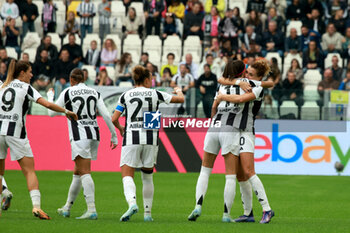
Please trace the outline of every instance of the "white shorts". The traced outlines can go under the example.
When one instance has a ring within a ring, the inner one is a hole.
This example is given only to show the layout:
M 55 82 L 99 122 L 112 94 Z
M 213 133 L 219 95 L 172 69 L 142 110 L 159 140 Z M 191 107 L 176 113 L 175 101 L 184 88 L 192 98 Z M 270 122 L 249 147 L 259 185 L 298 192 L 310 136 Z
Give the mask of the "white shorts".
M 222 149 L 221 154 L 224 155 L 231 153 L 234 155 L 238 156 L 239 154 L 239 139 L 240 137 L 239 130 L 231 127 L 230 128 L 226 127 L 224 127 L 220 129 L 220 131 L 216 130 L 212 131 L 208 130 L 208 131 L 205 138 L 204 145 L 204 151 L 213 154 L 217 155 L 219 153 L 220 149 Z
M 99 143 L 100 142 L 96 140 L 86 139 L 82 139 L 84 140 L 79 140 L 77 141 L 71 140 L 71 146 L 72 156 L 72 160 L 75 160 L 77 156 L 79 156 L 86 159 L 96 160 L 97 158 L 97 154 Z
M 159 147 L 155 145 L 127 145 L 122 147 L 120 163 L 120 168 L 121 166 L 126 165 L 133 168 L 153 168 L 156 163 L 157 160 L 158 150 Z
M 6 159 L 7 155 L 8 148 L 10 148 L 10 152 L 11 158 L 12 161 L 16 161 L 21 159 L 24 157 L 33 157 L 33 155 L 28 138 L 22 139 L 14 137 L 2 135 L 0 135 L 0 159 Z
M 239 142 L 240 148 L 239 153 L 247 152 L 252 153 L 256 152 L 255 151 L 255 136 L 252 131 L 243 131 L 241 130 Z

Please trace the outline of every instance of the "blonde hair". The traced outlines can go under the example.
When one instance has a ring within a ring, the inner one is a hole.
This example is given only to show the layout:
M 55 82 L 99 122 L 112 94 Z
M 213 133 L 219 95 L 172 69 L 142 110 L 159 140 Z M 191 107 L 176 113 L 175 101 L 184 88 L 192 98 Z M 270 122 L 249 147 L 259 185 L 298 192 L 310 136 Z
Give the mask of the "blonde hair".
M 111 41 L 112 47 L 113 50 L 117 50 L 117 47 L 113 39 L 106 39 L 105 44 L 104 42 L 103 48 L 106 48 L 106 43 L 108 40 Z
M 270 71 L 271 69 L 268 63 L 265 59 L 261 59 L 256 61 L 250 66 L 256 70 L 256 72 L 257 76 L 262 78 L 266 76 Z
M 23 71 L 25 72 L 31 67 L 29 63 L 25 61 L 20 60 L 22 61 L 15 62 L 17 61 L 13 59 L 10 63 L 9 66 L 7 77 L 1 88 L 5 88 L 7 86 L 14 80 L 18 78 L 20 73 Z

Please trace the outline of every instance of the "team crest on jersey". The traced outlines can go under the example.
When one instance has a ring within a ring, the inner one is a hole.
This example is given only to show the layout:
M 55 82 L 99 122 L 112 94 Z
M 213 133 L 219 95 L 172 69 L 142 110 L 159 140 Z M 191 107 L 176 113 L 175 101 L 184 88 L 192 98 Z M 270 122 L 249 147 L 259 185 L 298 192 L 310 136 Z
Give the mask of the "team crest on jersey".
M 12 119 L 14 120 L 12 121 L 17 121 L 19 119 L 19 115 L 18 114 L 14 114 Z
M 144 112 L 144 116 L 143 127 L 145 129 L 160 129 L 161 125 L 161 114 L 158 109 L 156 112 Z

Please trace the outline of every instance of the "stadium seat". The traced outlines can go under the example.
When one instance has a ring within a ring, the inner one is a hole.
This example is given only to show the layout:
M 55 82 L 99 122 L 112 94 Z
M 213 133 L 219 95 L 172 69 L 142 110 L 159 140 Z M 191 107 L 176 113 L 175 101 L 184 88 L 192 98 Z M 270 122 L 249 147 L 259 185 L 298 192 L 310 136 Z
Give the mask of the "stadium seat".
M 316 101 L 316 100 L 320 99 L 320 97 L 317 90 L 318 85 L 305 85 L 304 90 L 304 100 L 307 101 Z
M 157 52 L 158 56 L 158 62 L 160 61 L 162 49 L 162 42 L 159 37 L 160 36 L 153 35 L 149 35 L 144 41 L 143 50 L 144 52 L 148 52 L 149 54 L 152 52 Z
M 111 4 L 111 20 L 112 20 L 116 19 L 117 23 L 116 26 L 116 30 L 120 31 L 122 27 L 122 20 L 124 16 L 125 18 L 125 7 L 123 3 L 123 1 L 112 1 Z
M 295 28 L 297 32 L 297 35 L 300 36 L 301 34 L 302 21 L 290 21 L 289 25 L 287 26 L 286 33 L 286 37 L 289 37 L 290 33 L 290 29 L 293 28 Z
M 318 84 L 322 79 L 322 77 L 320 73 L 317 69 L 309 69 L 304 75 L 304 84 L 307 85 L 318 85 Z
M 126 52 L 130 52 L 128 53 L 132 54 L 133 61 L 137 61 L 138 63 L 139 58 L 140 58 L 142 46 L 142 42 L 138 35 L 136 34 L 129 34 L 124 41 L 123 49 L 123 53 Z
M 292 113 L 297 117 L 298 115 L 298 108 L 294 101 L 283 101 L 282 105 L 280 107 L 280 112 L 281 116 L 286 115 Z
M 41 44 L 41 40 L 38 33 L 36 32 L 28 32 L 24 38 L 23 40 L 22 47 L 21 46 L 22 51 L 28 48 L 36 48 Z
M 61 39 L 58 33 L 48 33 L 49 36 L 51 36 L 51 41 L 52 41 L 51 43 L 56 46 L 58 51 L 60 51 L 61 47 L 62 40 Z
M 105 37 L 104 41 L 104 43 L 106 39 L 112 39 L 116 45 L 117 46 L 118 54 L 118 58 L 120 58 L 122 49 L 121 42 L 121 41 L 118 35 L 116 34 L 109 34 Z
M 339 53 L 329 53 L 325 59 L 324 61 L 325 67 L 326 68 L 330 67 L 332 64 L 332 58 L 333 56 L 337 56 L 338 58 L 338 65 L 339 67 L 343 67 L 343 60 L 340 55 Z
M 132 87 L 133 86 L 131 82 L 125 81 L 123 81 L 119 83 L 119 87 Z
M 164 40 L 163 51 L 162 62 L 167 61 L 166 56 L 167 54 L 171 52 L 175 54 L 175 61 L 178 62 L 180 61 L 181 53 L 182 49 L 182 45 L 181 40 L 178 36 L 169 36 Z
M 278 66 L 281 71 L 282 71 L 282 60 L 279 54 L 280 53 L 274 52 L 270 52 L 266 54 L 265 59 L 269 60 L 268 61 L 272 58 L 274 57 L 276 58 L 278 62 Z
M 36 57 L 37 49 L 38 48 L 30 48 L 26 49 L 22 52 L 24 53 L 28 53 L 29 57 L 29 61 L 33 63 L 34 63 Z
M 159 67 L 160 61 L 161 61 L 161 57 L 159 53 L 157 52 L 159 51 L 151 50 L 149 51 L 147 51 L 149 55 L 149 61 L 153 64 Z
M 235 9 L 233 8 L 238 7 L 240 11 L 240 13 L 242 16 L 244 12 L 245 14 L 246 10 L 246 6 L 247 6 L 244 0 L 229 0 L 229 8 L 231 9 Z
M 317 101 L 306 101 L 303 106 L 302 108 L 301 115 L 301 119 L 304 120 L 319 120 L 319 107 L 316 102 Z
M 63 41 L 63 45 L 68 44 L 69 40 L 69 35 L 68 34 L 64 37 Z M 76 44 L 80 45 L 81 44 L 81 40 L 78 34 L 75 34 L 76 42 Z
M 106 66 L 106 69 L 109 77 L 115 82 L 115 68 L 114 67 Z
M 87 51 L 90 47 L 90 45 L 91 41 L 95 40 L 97 43 L 97 47 L 100 51 L 101 49 L 101 40 L 98 34 L 92 33 L 94 34 L 87 34 L 84 39 L 82 48 L 83 52 L 84 56 L 85 55 Z
M 10 47 L 6 47 L 6 51 L 9 58 L 10 57 L 16 59 L 18 58 L 18 55 L 15 49 L 16 48 Z
M 187 54 L 190 53 L 193 55 L 195 52 L 199 58 L 202 57 L 202 45 L 201 45 L 199 36 L 188 36 L 184 42 L 183 50 L 183 54 Z
M 95 70 L 94 66 L 88 65 L 84 65 L 83 64 L 82 69 L 86 69 L 88 72 L 88 78 L 94 83 L 96 79 L 96 68 Z

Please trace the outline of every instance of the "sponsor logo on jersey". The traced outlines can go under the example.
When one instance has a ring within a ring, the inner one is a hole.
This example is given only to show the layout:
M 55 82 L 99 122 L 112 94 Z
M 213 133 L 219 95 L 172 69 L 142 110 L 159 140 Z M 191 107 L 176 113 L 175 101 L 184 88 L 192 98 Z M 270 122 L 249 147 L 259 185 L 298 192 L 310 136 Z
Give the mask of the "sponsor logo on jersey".
M 161 114 L 158 109 L 158 111 L 154 112 L 144 112 L 144 117 L 143 128 L 146 129 L 160 129 L 161 125 Z

